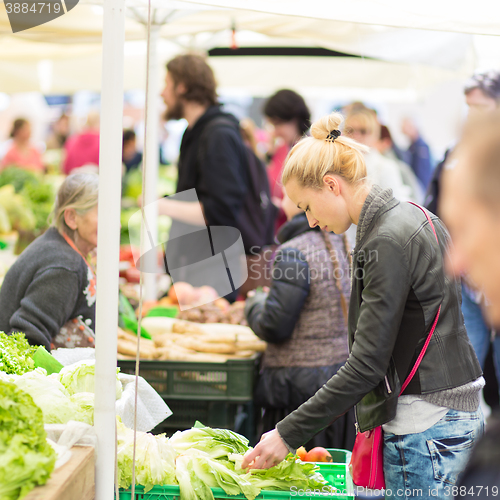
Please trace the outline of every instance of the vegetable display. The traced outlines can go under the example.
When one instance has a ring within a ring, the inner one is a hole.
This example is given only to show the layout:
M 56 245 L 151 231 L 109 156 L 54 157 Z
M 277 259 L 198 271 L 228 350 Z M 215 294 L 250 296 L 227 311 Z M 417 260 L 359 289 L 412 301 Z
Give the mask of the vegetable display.
M 47 377 L 45 369 L 39 368 L 21 376 L 10 376 L 9 380 L 22 390 L 31 396 L 34 402 L 42 411 L 44 423 L 49 424 L 64 424 L 71 420 L 78 420 L 78 406 L 72 402 L 66 389 L 57 379 L 54 375 Z
M 46 369 L 38 368 L 22 375 L 3 375 L 2 379 L 13 383 L 20 389 L 30 395 L 35 403 L 42 411 L 44 424 L 65 424 L 70 420 L 78 421 L 93 425 L 94 413 L 95 361 L 82 361 L 63 368 L 60 372 L 47 376 Z M 116 383 L 116 399 L 120 399 L 122 392 L 122 385 L 117 376 Z
M 20 375 L 33 370 L 35 367 L 33 356 L 37 348 L 30 346 L 23 333 L 14 333 L 10 335 L 0 332 L 0 371 L 9 374 L 15 374 Z
M 56 455 L 52 447 L 48 444 L 43 426 L 43 419 L 41 410 L 37 407 L 30 396 L 11 383 L 0 380 L 0 500 L 16 500 L 22 498 L 37 485 L 45 484 L 49 477 L 55 465 Z
M 137 432 L 136 441 L 136 460 L 135 464 L 136 478 L 136 484 L 142 484 L 148 492 L 154 485 L 161 484 L 171 484 L 175 483 L 175 453 L 172 447 L 168 446 L 168 439 L 163 435 L 155 436 L 149 433 L 141 432 Z M 134 432 L 123 425 L 119 419 L 117 421 L 117 431 L 118 439 L 117 446 L 118 468 L 118 485 L 122 488 L 129 488 L 132 481 L 132 465 Z
M 290 453 L 280 464 L 266 470 L 242 470 L 241 465 L 244 454 L 250 449 L 246 438 L 227 429 L 212 429 L 197 422 L 192 429 L 177 432 L 168 440 L 164 435 L 156 436 L 146 433 L 137 433 L 136 456 L 136 484 L 143 485 L 145 493 L 155 485 L 178 485 L 180 489 L 180 497 L 184 500 L 214 500 L 214 493 L 210 488 L 222 488 L 227 495 L 243 495 L 249 500 L 255 499 L 262 490 L 290 490 L 291 486 L 334 494 L 335 488 L 329 484 L 318 471 L 319 467 L 312 463 L 305 463 Z M 132 474 L 133 432 L 118 422 L 118 452 L 119 486 L 125 488 L 131 487 Z M 145 452 L 145 445 L 149 451 Z M 163 466 L 163 478 L 161 472 Z
M 87 392 L 94 393 L 95 385 L 95 361 L 88 361 L 84 360 L 62 368 L 58 375 L 58 379 L 71 396 L 77 393 Z M 117 376 L 116 381 L 116 399 L 120 399 L 122 392 L 122 386 Z M 119 371 L 117 368 L 117 375 Z
M 52 209 L 55 196 L 55 187 L 49 182 L 47 182 L 47 177 L 43 178 L 36 174 L 17 167 L 11 167 L 4 170 L 0 173 L 0 185 L 3 190 L 5 186 L 10 186 L 1 192 L 9 193 L 11 198 L 15 190 L 15 200 L 23 206 L 30 213 L 27 216 L 30 221 L 29 227 L 24 227 L 24 229 L 35 229 L 42 232 L 48 225 L 48 217 Z M 11 225 L 16 229 L 14 220 Z M 9 205 L 13 202 L 9 200 Z
M 147 317 L 142 320 L 142 324 L 152 336 L 153 340 L 141 339 L 140 346 L 140 355 L 142 359 L 174 360 L 202 362 L 224 362 L 230 359 L 237 359 L 250 358 L 257 352 L 263 352 L 268 345 L 255 335 L 249 327 L 239 325 L 219 324 L 201 324 L 164 317 Z M 137 336 L 119 329 L 117 346 L 119 357 L 122 359 L 135 358 L 137 346 Z

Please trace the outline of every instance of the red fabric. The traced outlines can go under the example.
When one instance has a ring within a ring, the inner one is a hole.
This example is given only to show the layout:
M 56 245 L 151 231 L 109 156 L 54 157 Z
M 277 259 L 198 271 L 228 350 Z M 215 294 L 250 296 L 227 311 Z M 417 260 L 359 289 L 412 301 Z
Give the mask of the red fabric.
M 44 171 L 41 154 L 36 147 L 30 145 L 27 151 L 20 150 L 14 142 L 2 160 L 1 165 L 2 168 L 10 166 L 15 166 L 26 170 L 37 171 Z
M 281 174 L 285 159 L 289 151 L 288 145 L 284 144 L 277 148 L 268 167 L 268 175 L 270 187 L 271 197 L 282 199 L 283 197 L 281 181 Z M 276 232 L 282 224 L 286 222 L 286 216 L 281 208 L 276 221 L 275 232 Z
M 67 140 L 65 147 L 66 151 L 66 155 L 63 168 L 63 172 L 68 174 L 74 169 L 87 164 L 92 164 L 99 165 L 99 131 L 87 131 L 71 137 Z

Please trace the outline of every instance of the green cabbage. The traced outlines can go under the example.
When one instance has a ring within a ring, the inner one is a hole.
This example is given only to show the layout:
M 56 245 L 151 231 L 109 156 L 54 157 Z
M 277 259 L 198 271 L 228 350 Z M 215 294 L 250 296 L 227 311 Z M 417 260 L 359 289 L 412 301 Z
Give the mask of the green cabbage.
M 214 496 L 211 489 L 194 470 L 192 459 L 193 458 L 186 455 L 180 455 L 176 460 L 176 477 L 180 487 L 181 497 L 185 500 L 214 500 Z
M 45 369 L 38 368 L 33 371 L 20 376 L 11 376 L 11 380 L 16 386 L 30 395 L 37 406 L 42 410 L 44 421 L 47 424 L 64 424 L 71 420 L 76 420 L 80 421 L 79 406 L 71 400 L 67 391 L 63 385 L 57 379 L 55 375 L 47 376 Z
M 56 455 L 52 447 L 48 444 L 43 426 L 43 418 L 41 410 L 37 407 L 29 395 L 17 388 L 14 384 L 0 380 L 0 500 L 17 500 L 23 497 L 36 486 L 46 483 L 54 467 Z
M 62 368 L 58 375 L 58 379 L 67 390 L 70 395 L 83 392 L 95 393 L 95 361 L 84 360 Z M 116 381 L 116 399 L 120 399 L 122 392 L 122 385 L 117 376 Z M 118 374 L 120 368 L 117 368 L 117 374 Z
M 313 491 L 317 491 L 334 493 L 337 490 L 327 482 L 319 472 L 319 468 L 315 463 L 298 461 L 294 454 L 289 454 L 282 462 L 275 466 L 268 469 L 251 469 L 251 477 L 250 481 L 261 489 L 270 490 L 289 490 L 293 486 L 303 489 L 309 489 Z M 235 460 L 235 468 L 241 470 L 241 458 L 232 456 L 228 458 Z
M 197 421 L 195 425 L 192 429 L 177 432 L 170 438 L 170 444 L 178 454 L 182 453 L 192 448 L 195 448 L 205 452 L 212 458 L 217 458 L 226 457 L 231 454 L 242 454 L 249 450 L 248 443 L 249 441 L 243 436 L 227 429 L 214 429 L 204 426 Z
M 250 449 L 246 438 L 227 429 L 212 429 L 197 422 L 194 428 L 184 431 L 178 431 L 168 441 L 162 436 L 154 436 L 144 433 L 137 433 L 136 468 L 136 484 L 144 485 L 146 493 L 153 485 L 161 485 L 178 483 L 180 488 L 180 497 L 184 500 L 214 500 L 213 488 L 222 488 L 227 495 L 243 495 L 249 500 L 254 500 L 262 490 L 279 490 L 290 491 L 291 486 L 334 494 L 336 490 L 322 476 L 317 465 L 300 461 L 291 453 L 278 465 L 266 470 L 242 470 L 241 465 L 244 454 Z M 119 486 L 125 488 L 130 487 L 132 475 L 133 432 L 119 423 L 118 429 L 119 467 Z M 151 460 L 144 448 L 156 440 L 163 440 L 157 443 L 158 448 L 168 450 L 169 464 L 166 476 L 162 478 L 159 472 L 154 472 L 161 463 L 158 457 L 158 450 L 153 447 L 153 456 Z M 172 455 L 176 460 L 174 470 Z M 172 479 L 172 470 L 176 475 Z
M 75 420 L 86 423 L 90 425 L 94 425 L 94 403 L 95 397 L 94 393 L 86 392 L 82 392 L 71 395 L 69 399 L 75 405 L 76 409 L 76 414 L 73 420 Z
M 155 485 L 176 484 L 175 470 L 175 453 L 168 443 L 168 439 L 163 435 L 154 435 L 143 432 L 136 432 L 135 484 L 143 485 L 146 493 Z M 133 451 L 134 431 L 125 427 L 117 418 L 117 431 L 118 441 L 117 445 L 118 467 L 118 483 L 120 488 L 129 488 L 132 482 L 132 471 Z
M 207 488 L 217 487 L 221 488 L 229 495 L 237 495 L 243 493 L 248 500 L 253 500 L 260 492 L 260 487 L 252 483 L 250 473 L 238 473 L 229 467 L 221 461 L 211 458 L 209 454 L 192 447 L 176 459 L 176 476 L 179 482 L 182 499 L 192 497 L 193 499 L 208 500 L 212 497 L 207 492 Z M 190 488 L 187 483 L 188 476 L 193 483 Z
M 20 375 L 33 370 L 35 368 L 35 364 L 33 360 L 33 356 L 38 347 L 30 346 L 23 333 L 14 333 L 10 335 L 0 332 L 0 371 L 10 374 L 16 374 Z

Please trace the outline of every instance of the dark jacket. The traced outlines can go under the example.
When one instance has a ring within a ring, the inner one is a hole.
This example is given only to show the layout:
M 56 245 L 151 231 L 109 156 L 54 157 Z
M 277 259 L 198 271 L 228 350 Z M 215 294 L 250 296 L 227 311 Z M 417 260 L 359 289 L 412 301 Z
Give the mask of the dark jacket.
M 427 144 L 420 136 L 413 142 L 412 142 L 405 155 L 404 161 L 409 164 L 420 182 L 424 190 L 427 188 L 432 177 L 433 171 L 429 146 Z
M 237 216 L 243 205 L 243 199 L 247 190 L 248 176 L 246 165 L 246 151 L 239 130 L 238 122 L 234 116 L 221 111 L 220 106 L 216 105 L 208 108 L 193 126 L 185 131 L 181 142 L 178 166 L 178 176 L 177 193 L 195 188 L 199 199 L 203 205 L 207 224 L 211 226 L 228 226 L 237 227 Z M 202 137 L 208 144 L 204 158 L 200 160 L 200 140 L 207 125 L 218 116 L 234 122 L 234 128 L 226 127 L 215 127 L 209 137 Z
M 311 367 L 328 366 L 345 362 L 348 353 L 347 332 L 340 303 L 340 295 L 335 283 L 335 273 L 330 254 L 325 244 L 324 236 L 318 228 L 310 229 L 305 213 L 301 213 L 283 225 L 277 237 L 282 244 L 276 251 L 272 274 L 272 281 L 269 294 L 257 291 L 254 297 L 247 299 L 245 311 L 249 325 L 258 336 L 269 343 L 263 362 L 263 367 Z M 340 263 L 340 281 L 345 299 L 348 303 L 350 295 L 350 282 L 346 251 L 341 237 L 329 232 L 328 237 Z
M 438 325 L 419 368 L 404 394 L 427 394 L 458 387 L 473 381 L 481 376 L 481 369 L 467 335 L 460 307 L 460 283 L 445 276 L 444 263 L 449 235 L 437 216 L 432 217 L 439 241 L 439 246 L 425 216 L 419 208 L 407 203 L 400 203 L 391 193 L 374 186 L 363 208 L 358 227 L 359 236 L 362 218 L 366 228 L 353 253 L 353 279 L 349 315 L 349 331 L 350 355 L 345 365 L 315 396 L 277 425 L 280 434 L 289 445 L 296 448 L 356 404 L 358 424 L 362 432 L 391 421 L 395 416 L 399 392 L 421 349 L 441 304 L 442 307 Z M 378 208 L 371 213 L 371 200 L 378 198 Z
M 436 166 L 433 173 L 427 189 L 424 202 L 424 206 L 430 211 L 434 214 L 439 215 L 439 200 L 441 188 L 441 179 L 443 170 L 449 156 L 453 149 L 448 149 L 445 153 L 443 160 Z
M 178 181 L 176 195 L 169 197 L 182 201 L 195 201 L 194 193 L 203 206 L 207 226 L 228 226 L 236 228 L 239 214 L 242 209 L 249 179 L 245 147 L 240 134 L 237 120 L 232 115 L 222 112 L 219 105 L 208 108 L 192 127 L 187 129 L 182 138 L 178 168 Z M 176 281 L 186 281 L 198 287 L 208 282 L 200 282 L 200 273 L 195 265 L 213 257 L 213 252 L 217 253 L 222 250 L 212 250 L 213 242 L 206 227 L 187 224 L 174 219 L 170 231 L 166 252 L 166 264 L 167 272 L 177 268 Z M 214 127 L 207 136 L 204 132 L 208 124 L 217 117 L 222 117 L 233 122 L 235 127 Z M 231 291 L 231 287 L 223 283 L 219 286 L 211 283 L 223 296 Z M 220 244 L 224 251 L 235 241 Z M 230 296 L 226 297 L 232 301 L 236 298 L 235 292 Z
M 91 329 L 95 331 L 95 290 L 89 282 L 89 269 L 80 254 L 73 250 L 55 228 L 49 228 L 46 232 L 27 247 L 6 274 L 0 293 L 0 330 L 7 332 L 24 332 L 31 345 L 43 345 L 50 351 L 52 338 L 58 334 L 60 329 L 68 320 L 81 316 L 83 320 Z

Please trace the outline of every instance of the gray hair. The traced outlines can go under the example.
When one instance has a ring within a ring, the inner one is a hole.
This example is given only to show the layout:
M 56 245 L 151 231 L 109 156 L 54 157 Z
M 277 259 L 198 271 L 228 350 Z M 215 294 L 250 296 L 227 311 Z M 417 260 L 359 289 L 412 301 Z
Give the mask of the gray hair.
M 51 226 L 56 227 L 60 233 L 65 233 L 73 239 L 74 235 L 74 231 L 66 224 L 64 217 L 65 210 L 70 209 L 74 209 L 78 215 L 83 215 L 97 205 L 98 201 L 98 175 L 89 173 L 79 173 L 77 174 L 69 175 L 64 181 L 60 187 L 57 194 L 52 212 L 50 216 Z

